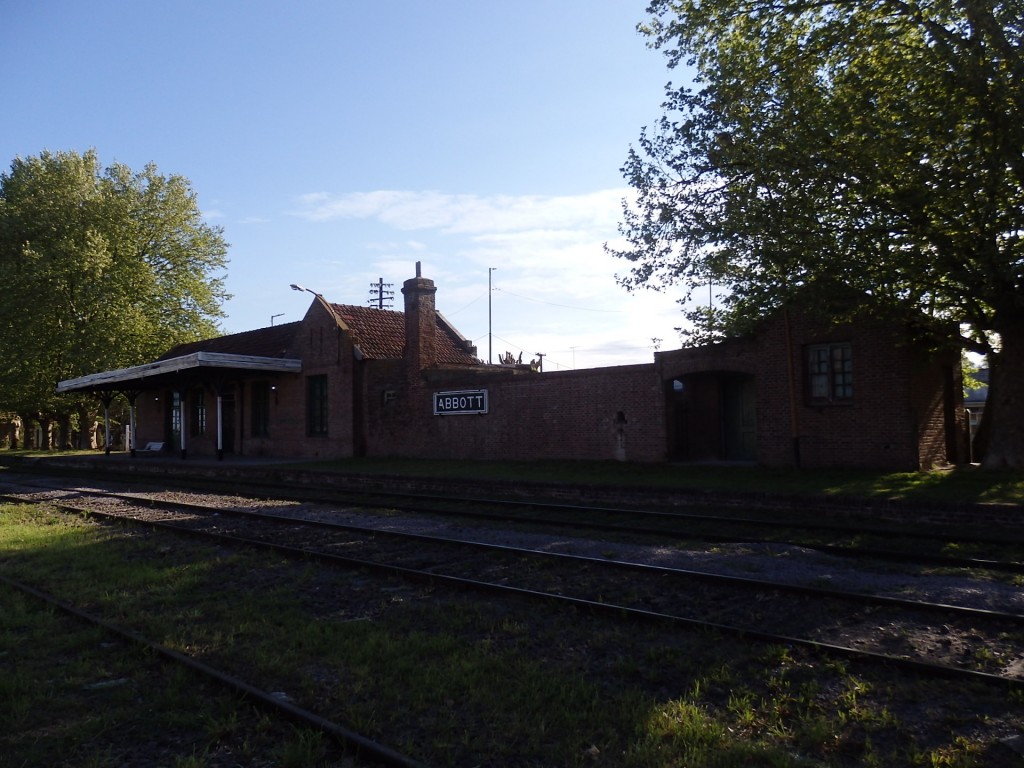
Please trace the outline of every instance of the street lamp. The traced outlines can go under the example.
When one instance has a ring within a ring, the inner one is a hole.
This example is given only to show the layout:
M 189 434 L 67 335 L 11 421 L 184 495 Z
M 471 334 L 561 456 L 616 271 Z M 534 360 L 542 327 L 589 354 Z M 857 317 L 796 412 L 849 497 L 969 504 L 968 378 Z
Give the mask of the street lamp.
M 324 307 L 330 312 L 331 316 L 338 320 L 337 316 L 333 308 L 320 293 L 317 292 L 298 284 L 290 284 L 292 290 L 303 292 L 308 292 L 315 296 Z
M 311 293 L 329 313 L 333 319 L 339 336 L 338 347 L 338 357 L 339 363 L 341 358 L 341 348 L 340 335 L 342 330 L 348 330 L 348 326 L 343 321 L 336 311 L 333 305 L 328 302 L 321 294 L 317 292 L 298 284 L 293 284 L 289 285 L 292 290 Z

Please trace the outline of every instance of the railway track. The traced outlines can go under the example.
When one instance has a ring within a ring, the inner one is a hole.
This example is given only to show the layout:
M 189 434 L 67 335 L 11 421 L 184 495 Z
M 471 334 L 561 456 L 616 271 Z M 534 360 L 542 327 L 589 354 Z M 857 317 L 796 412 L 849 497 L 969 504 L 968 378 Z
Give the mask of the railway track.
M 368 768 L 427 768 L 424 764 L 364 735 L 294 703 L 278 693 L 262 689 L 195 658 L 148 639 L 140 633 L 82 610 L 32 586 L 0 574 L 0 583 L 31 597 L 41 603 L 59 610 L 80 622 L 99 627 L 110 635 L 147 651 L 168 663 L 189 670 L 234 693 L 264 710 L 293 723 L 318 731 L 335 740 L 360 759 L 359 765 Z
M 667 622 L 725 632 L 914 670 L 1014 687 L 1024 687 L 1023 619 L 1020 610 L 976 607 L 719 574 L 628 561 L 612 556 L 611 547 L 600 556 L 580 556 L 483 541 L 468 541 L 464 530 L 460 536 L 399 532 L 395 516 L 385 516 L 375 528 L 338 520 L 344 515 L 336 509 L 267 501 L 257 504 L 238 499 L 220 500 L 219 506 L 80 489 L 63 493 L 24 489 L 19 498 L 52 502 L 54 494 L 78 497 L 73 505 L 67 497 L 59 502 L 68 509 L 171 528 L 251 546 L 262 546 L 352 567 L 382 569 L 411 578 L 559 601 L 638 620 Z M 787 549 L 786 558 L 802 553 Z
M 1012 574 L 1024 574 L 1024 537 L 1010 531 L 986 531 L 964 526 L 872 524 L 831 519 L 812 512 L 752 515 L 734 507 L 715 509 L 705 506 L 669 510 L 485 497 L 449 496 L 433 493 L 351 491 L 333 488 L 327 494 L 312 488 L 274 485 L 250 479 L 242 486 L 234 479 L 168 477 L 164 486 L 180 484 L 187 489 L 201 488 L 211 493 L 255 498 L 266 497 L 317 504 L 357 506 L 372 509 L 398 510 L 410 514 L 442 515 L 453 519 L 570 530 L 588 530 L 610 535 L 726 544 L 758 541 L 792 545 L 838 557 L 939 567 L 980 569 Z M 120 476 L 111 472 L 109 476 L 115 484 Z M 127 488 L 138 484 L 129 476 Z

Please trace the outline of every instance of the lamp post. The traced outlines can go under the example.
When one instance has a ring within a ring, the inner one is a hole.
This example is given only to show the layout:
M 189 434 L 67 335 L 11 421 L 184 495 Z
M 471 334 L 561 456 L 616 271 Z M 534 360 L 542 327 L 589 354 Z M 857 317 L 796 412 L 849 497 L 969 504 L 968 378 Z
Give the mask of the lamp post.
M 337 321 L 338 318 L 332 306 L 326 300 L 323 295 L 317 292 L 298 284 L 293 283 L 289 285 L 292 290 L 303 292 L 308 292 L 315 296 L 318 300 L 329 312 L 332 317 Z
M 339 337 L 337 347 L 338 359 L 339 363 L 341 359 L 341 345 L 340 336 L 342 329 L 347 327 L 341 319 L 331 304 L 324 298 L 322 294 L 298 284 L 293 284 L 289 285 L 292 290 L 311 293 L 329 313 L 335 322 L 336 329 Z

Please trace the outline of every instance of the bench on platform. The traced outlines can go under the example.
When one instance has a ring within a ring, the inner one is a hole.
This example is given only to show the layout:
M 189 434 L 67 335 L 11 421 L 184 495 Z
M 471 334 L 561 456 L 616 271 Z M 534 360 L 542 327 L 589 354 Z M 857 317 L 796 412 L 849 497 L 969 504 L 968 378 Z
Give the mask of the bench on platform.
M 158 454 L 163 452 L 164 442 L 149 442 L 142 448 L 136 451 L 137 454 Z

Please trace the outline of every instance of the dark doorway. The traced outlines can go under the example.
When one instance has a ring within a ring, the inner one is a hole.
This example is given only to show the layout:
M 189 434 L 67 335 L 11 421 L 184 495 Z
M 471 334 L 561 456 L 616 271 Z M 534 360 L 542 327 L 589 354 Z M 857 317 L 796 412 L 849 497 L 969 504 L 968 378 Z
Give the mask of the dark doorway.
M 235 410 L 235 400 L 233 394 L 222 395 L 221 406 L 222 428 L 222 445 L 224 453 L 234 454 L 235 450 L 236 417 Z
M 689 394 L 682 379 L 676 379 L 669 382 L 667 394 L 668 400 L 667 414 L 669 422 L 668 434 L 670 442 L 669 455 L 672 460 L 679 461 L 686 461 L 690 460 Z
M 755 381 L 753 375 L 721 372 L 702 372 L 680 376 L 666 383 L 667 425 L 670 458 L 677 461 L 702 462 L 730 461 L 751 462 L 757 460 L 757 426 Z
M 730 461 L 755 461 L 757 457 L 756 425 L 756 390 L 753 376 L 728 376 L 722 378 L 722 414 L 724 458 Z

